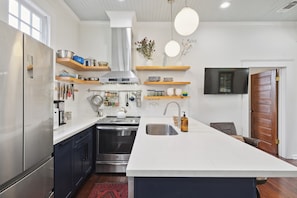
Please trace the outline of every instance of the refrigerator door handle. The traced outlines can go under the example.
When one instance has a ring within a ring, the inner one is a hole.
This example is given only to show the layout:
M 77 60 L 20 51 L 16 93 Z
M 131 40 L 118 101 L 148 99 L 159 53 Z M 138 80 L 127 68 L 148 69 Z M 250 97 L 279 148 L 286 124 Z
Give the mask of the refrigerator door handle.
M 49 192 L 49 194 L 48 198 L 54 198 L 54 191 L 50 191 L 52 192 Z
M 29 55 L 27 55 L 27 63 L 28 61 L 27 69 L 28 77 L 32 79 L 33 79 L 33 56 Z

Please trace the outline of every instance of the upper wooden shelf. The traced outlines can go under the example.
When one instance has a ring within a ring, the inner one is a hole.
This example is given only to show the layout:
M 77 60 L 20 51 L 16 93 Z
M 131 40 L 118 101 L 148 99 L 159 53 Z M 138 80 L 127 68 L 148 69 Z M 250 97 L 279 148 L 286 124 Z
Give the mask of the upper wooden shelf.
M 176 81 L 168 82 L 161 81 L 157 82 L 153 82 L 145 81 L 144 84 L 147 85 L 184 85 L 192 83 L 190 82 L 174 82 Z
M 111 70 L 110 67 L 106 66 L 86 66 L 79 63 L 69 58 L 57 58 L 56 61 L 58 63 L 73 69 L 79 71 L 109 71 Z
M 136 66 L 136 70 L 141 71 L 169 71 L 169 70 L 172 71 L 185 71 L 191 68 L 189 67 L 191 66 Z

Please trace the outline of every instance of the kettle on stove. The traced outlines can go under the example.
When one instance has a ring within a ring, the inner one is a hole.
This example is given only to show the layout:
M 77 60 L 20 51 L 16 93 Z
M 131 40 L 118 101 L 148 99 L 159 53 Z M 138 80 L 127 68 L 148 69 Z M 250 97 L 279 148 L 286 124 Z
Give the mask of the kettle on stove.
M 121 107 L 119 111 L 117 113 L 117 118 L 126 118 L 126 116 L 127 110 L 123 107 Z

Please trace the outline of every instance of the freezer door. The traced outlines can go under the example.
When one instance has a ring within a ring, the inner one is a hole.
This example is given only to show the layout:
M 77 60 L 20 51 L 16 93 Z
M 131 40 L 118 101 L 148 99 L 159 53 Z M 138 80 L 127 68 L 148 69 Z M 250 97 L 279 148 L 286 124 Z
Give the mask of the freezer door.
M 0 193 L 0 198 L 47 198 L 51 196 L 53 189 L 53 158 L 51 158 L 45 163 L 34 171 L 12 186 Z
M 1 21 L 0 24 L 0 95 L 0 157 L 0 187 L 6 181 L 11 179 L 22 172 L 23 142 L 23 129 L 22 131 L 23 123 L 23 83 L 23 43 L 22 34 Z
M 49 156 L 50 156 L 53 151 L 53 115 L 52 111 L 53 105 L 53 50 L 30 37 L 25 35 L 24 38 L 24 169 L 26 170 Z

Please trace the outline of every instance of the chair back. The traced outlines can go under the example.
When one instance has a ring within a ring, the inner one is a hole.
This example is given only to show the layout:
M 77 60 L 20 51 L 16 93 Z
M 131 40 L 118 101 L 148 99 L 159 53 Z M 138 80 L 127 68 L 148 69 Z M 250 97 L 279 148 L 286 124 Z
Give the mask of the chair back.
M 232 122 L 220 122 L 216 123 L 210 123 L 210 126 L 216 129 L 229 135 L 237 135 L 236 128 L 235 129 L 235 124 Z

